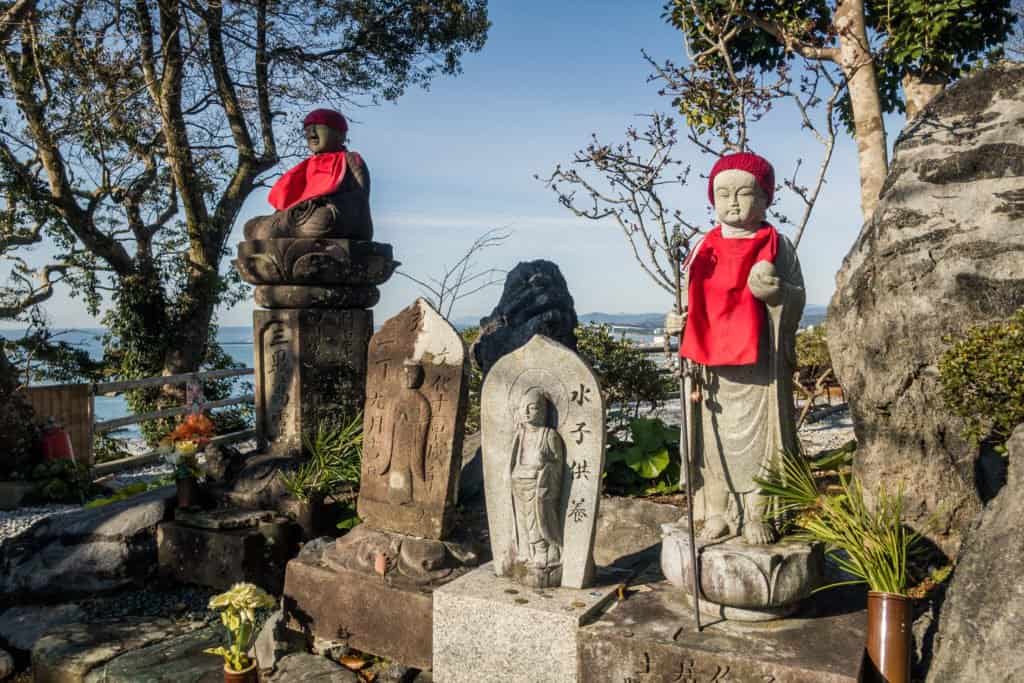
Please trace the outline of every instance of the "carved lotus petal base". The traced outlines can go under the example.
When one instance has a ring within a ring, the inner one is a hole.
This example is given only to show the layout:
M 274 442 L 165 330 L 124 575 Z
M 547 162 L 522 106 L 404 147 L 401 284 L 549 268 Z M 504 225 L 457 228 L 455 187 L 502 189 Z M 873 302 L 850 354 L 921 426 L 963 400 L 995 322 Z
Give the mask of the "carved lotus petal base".
M 258 306 L 271 309 L 290 308 L 329 308 L 333 309 L 370 308 L 377 304 L 380 298 L 380 291 L 376 286 L 354 287 L 332 286 L 290 285 L 258 285 L 255 289 L 255 301 Z
M 766 545 L 751 545 L 736 537 L 711 541 L 697 540 L 702 614 L 740 621 L 762 621 L 781 618 L 790 614 L 823 582 L 824 556 L 820 545 L 789 541 Z M 682 589 L 687 598 L 692 595 L 692 573 L 688 530 L 683 522 L 662 525 L 663 538 L 661 557 L 661 567 L 667 580 Z
M 361 240 L 322 238 L 276 238 L 239 242 L 237 249 L 238 257 L 233 262 L 245 282 L 255 285 L 310 285 L 317 286 L 332 285 L 355 286 L 379 285 L 388 280 L 399 263 L 394 261 L 391 245 Z

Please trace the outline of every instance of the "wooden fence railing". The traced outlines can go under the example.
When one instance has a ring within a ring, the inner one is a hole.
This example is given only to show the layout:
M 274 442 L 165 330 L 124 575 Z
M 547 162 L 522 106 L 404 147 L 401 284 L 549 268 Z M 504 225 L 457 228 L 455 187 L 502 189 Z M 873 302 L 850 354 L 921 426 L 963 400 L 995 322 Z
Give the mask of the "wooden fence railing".
M 33 406 L 39 423 L 44 425 L 52 416 L 69 432 L 76 457 L 80 462 L 93 463 L 93 435 L 110 432 L 123 427 L 152 420 L 187 414 L 193 411 L 253 403 L 254 395 L 247 394 L 214 401 L 204 401 L 197 389 L 201 381 L 253 375 L 252 367 L 189 373 L 132 380 L 89 384 L 69 384 L 28 387 L 21 391 Z M 192 400 L 181 406 L 95 422 L 95 397 L 100 396 L 116 396 L 128 390 L 150 386 L 181 385 L 192 385 L 186 393 Z M 94 467 L 94 475 L 101 476 L 127 468 L 156 462 L 160 456 L 158 451 L 146 453 L 100 464 Z M 244 430 L 216 437 L 213 442 L 217 444 L 233 443 L 255 437 L 255 430 Z

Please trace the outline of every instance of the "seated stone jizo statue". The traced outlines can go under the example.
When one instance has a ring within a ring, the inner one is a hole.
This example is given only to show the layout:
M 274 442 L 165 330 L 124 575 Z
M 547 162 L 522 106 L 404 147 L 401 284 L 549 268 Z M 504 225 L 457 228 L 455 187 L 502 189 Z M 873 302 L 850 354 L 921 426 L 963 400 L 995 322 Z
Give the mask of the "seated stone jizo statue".
M 559 433 L 548 426 L 550 401 L 539 388 L 529 388 L 521 399 L 509 466 L 512 499 L 514 511 L 515 551 L 517 563 L 522 563 L 528 572 L 537 575 L 538 585 L 557 585 L 561 565 L 562 537 L 562 520 L 559 508 L 562 489 L 562 475 L 565 464 L 565 445 Z
M 245 224 L 244 235 L 246 240 L 305 237 L 372 240 L 373 232 L 369 206 L 370 176 L 365 163 L 358 153 L 348 151 L 345 145 L 349 125 L 342 114 L 329 109 L 316 109 L 306 116 L 303 123 L 306 143 L 312 155 L 285 173 L 271 189 L 268 200 L 276 210 L 272 215 L 254 217 Z
M 682 336 L 679 355 L 693 363 L 696 386 L 692 396 L 699 397 L 690 427 L 703 509 L 694 512 L 705 521 L 699 537 L 710 540 L 738 532 L 748 544 L 773 543 L 777 535 L 766 509 L 771 503 L 754 482 L 782 451 L 796 452 L 797 445 L 792 390 L 796 334 L 805 302 L 804 284 L 794 245 L 764 220 L 774 192 L 774 172 L 769 161 L 748 152 L 721 157 L 710 172 L 708 193 L 719 224 L 693 247 L 684 264 L 685 311 L 667 315 L 665 325 L 667 333 Z

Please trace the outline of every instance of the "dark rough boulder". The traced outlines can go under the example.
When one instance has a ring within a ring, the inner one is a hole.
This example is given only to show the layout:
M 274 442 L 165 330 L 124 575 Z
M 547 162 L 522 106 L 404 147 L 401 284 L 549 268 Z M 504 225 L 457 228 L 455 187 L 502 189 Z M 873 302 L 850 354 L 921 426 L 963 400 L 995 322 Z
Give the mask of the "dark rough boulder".
M 564 278 L 556 264 L 543 260 L 520 262 L 508 275 L 500 301 L 491 314 L 480 321 L 480 336 L 472 348 L 473 358 L 485 376 L 497 360 L 525 344 L 536 334 L 542 334 L 574 350 L 577 346 L 575 331 L 578 321 L 573 301 Z
M 1021 576 L 1024 571 L 1024 535 L 1020 526 L 1024 517 L 1024 424 L 1014 432 L 1009 444 L 1009 462 L 1008 481 L 996 498 L 989 502 L 979 520 L 967 533 L 939 620 L 935 654 L 927 680 L 936 683 L 948 681 L 1024 681 L 1024 593 L 1021 589 Z
M 944 406 L 939 393 L 937 362 L 948 345 L 942 337 L 961 334 L 974 325 L 1007 317 L 1024 301 L 1024 65 L 1002 65 L 978 72 L 947 89 L 905 128 L 895 145 L 894 161 L 876 209 L 841 267 L 828 316 L 828 342 L 835 370 L 850 402 L 858 444 L 856 471 L 869 490 L 905 488 L 910 523 L 919 528 L 934 514 L 939 524 L 928 535 L 946 553 L 954 557 L 963 533 L 979 512 L 983 500 L 995 494 L 984 485 L 995 478 L 984 473 L 989 459 L 960 437 L 962 425 Z

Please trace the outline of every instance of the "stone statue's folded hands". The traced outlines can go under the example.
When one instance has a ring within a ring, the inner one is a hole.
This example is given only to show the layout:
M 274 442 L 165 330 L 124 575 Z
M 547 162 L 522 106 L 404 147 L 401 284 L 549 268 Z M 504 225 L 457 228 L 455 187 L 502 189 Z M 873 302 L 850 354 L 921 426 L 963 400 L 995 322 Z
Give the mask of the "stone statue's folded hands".
M 680 336 L 684 328 L 686 321 L 686 311 L 682 313 L 670 312 L 665 316 L 664 326 L 666 334 L 672 336 Z
M 758 299 L 770 305 L 776 305 L 781 302 L 782 294 L 782 282 L 778 276 L 774 264 L 768 261 L 759 261 L 751 269 L 747 284 L 753 295 Z

